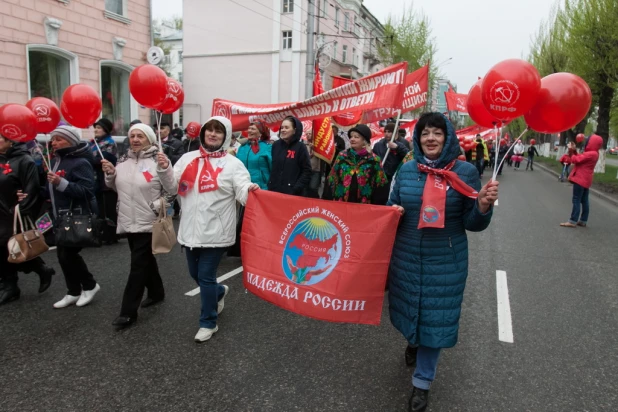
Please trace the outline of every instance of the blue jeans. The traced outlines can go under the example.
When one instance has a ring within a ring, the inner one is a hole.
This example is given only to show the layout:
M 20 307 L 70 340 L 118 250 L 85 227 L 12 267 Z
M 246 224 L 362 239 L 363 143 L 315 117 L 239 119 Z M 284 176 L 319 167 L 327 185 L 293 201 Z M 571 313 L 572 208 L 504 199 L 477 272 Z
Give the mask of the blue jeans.
M 482 158 L 476 160 L 476 167 L 478 171 L 480 176 L 484 175 L 483 174 L 484 166 L 484 158 Z
M 572 213 L 569 222 L 573 224 L 580 222 L 586 224 L 588 219 L 589 213 L 589 189 L 584 189 L 581 185 L 574 183 L 573 188 L 572 204 L 573 202 Z M 581 216 L 579 215 L 581 210 Z
M 412 382 L 413 386 L 425 390 L 429 390 L 432 382 L 435 378 L 437 367 L 441 349 L 437 348 L 432 348 L 421 346 L 419 346 L 417 350 L 417 359 L 416 368 L 413 375 Z
M 201 305 L 201 312 L 199 324 L 201 328 L 215 329 L 218 317 L 217 311 L 218 301 L 224 296 L 224 287 L 218 284 L 216 279 L 217 269 L 221 259 L 227 248 L 185 248 L 189 272 L 191 276 L 200 287 Z

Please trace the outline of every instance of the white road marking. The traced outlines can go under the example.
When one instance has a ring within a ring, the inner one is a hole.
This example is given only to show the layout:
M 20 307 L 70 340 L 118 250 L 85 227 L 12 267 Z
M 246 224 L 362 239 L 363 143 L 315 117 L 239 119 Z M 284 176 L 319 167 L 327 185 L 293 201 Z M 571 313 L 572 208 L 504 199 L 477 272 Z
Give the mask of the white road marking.
M 495 203 L 493 204 L 496 206 L 500 205 L 499 204 L 499 199 L 496 199 Z
M 242 272 L 244 267 L 240 267 L 235 269 L 225 274 L 218 278 L 217 277 L 217 282 L 220 283 Z M 200 292 L 200 288 L 198 287 L 184 294 L 187 296 L 195 296 L 199 294 Z
M 497 294 L 498 316 L 499 336 L 499 340 L 505 342 L 512 343 L 514 342 L 512 326 L 512 322 L 508 290 L 507 281 L 507 276 L 505 271 L 497 270 L 496 273 L 496 286 Z

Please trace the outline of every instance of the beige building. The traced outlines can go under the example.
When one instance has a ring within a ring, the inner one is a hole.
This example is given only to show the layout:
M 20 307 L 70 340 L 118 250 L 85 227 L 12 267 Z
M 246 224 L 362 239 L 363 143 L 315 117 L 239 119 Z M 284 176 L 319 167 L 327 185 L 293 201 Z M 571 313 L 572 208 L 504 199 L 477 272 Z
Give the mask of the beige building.
M 25 104 L 31 97 L 44 96 L 59 104 L 63 92 L 71 84 L 81 83 L 89 85 L 99 92 L 102 98 L 103 110 L 102 116 L 111 119 L 115 126 L 114 136 L 126 135 L 129 122 L 138 117 L 145 122 L 149 121 L 149 111 L 139 107 L 130 95 L 128 88 L 128 77 L 133 68 L 146 62 L 145 55 L 151 44 L 151 19 L 150 0 L 0 0 L 0 104 L 13 103 Z

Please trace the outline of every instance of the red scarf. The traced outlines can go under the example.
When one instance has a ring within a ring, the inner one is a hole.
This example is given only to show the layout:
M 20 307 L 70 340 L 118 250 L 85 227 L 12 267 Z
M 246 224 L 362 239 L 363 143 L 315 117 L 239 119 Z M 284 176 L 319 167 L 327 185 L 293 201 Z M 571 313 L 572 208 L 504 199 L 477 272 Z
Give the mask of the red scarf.
M 218 189 L 218 183 L 217 179 L 219 174 L 224 168 L 219 167 L 215 170 L 210 162 L 209 158 L 219 158 L 223 157 L 228 153 L 225 151 L 220 151 L 212 153 L 207 152 L 203 147 L 200 147 L 200 156 L 193 159 L 189 165 L 184 170 L 180 179 L 178 193 L 181 196 L 185 196 L 192 189 L 195 184 L 198 172 L 200 161 L 200 159 L 204 159 L 204 165 L 202 168 L 199 179 L 199 193 L 210 192 Z
M 254 154 L 257 154 L 259 151 L 259 139 L 257 138 L 250 138 L 249 141 L 250 147 Z
M 454 160 L 442 169 L 437 169 L 418 163 L 418 170 L 428 174 L 423 193 L 421 210 L 418 227 L 419 229 L 426 228 L 444 228 L 445 224 L 445 214 L 447 191 L 449 186 L 466 197 L 476 199 L 479 193 L 462 181 L 456 173 L 451 171 L 457 160 Z

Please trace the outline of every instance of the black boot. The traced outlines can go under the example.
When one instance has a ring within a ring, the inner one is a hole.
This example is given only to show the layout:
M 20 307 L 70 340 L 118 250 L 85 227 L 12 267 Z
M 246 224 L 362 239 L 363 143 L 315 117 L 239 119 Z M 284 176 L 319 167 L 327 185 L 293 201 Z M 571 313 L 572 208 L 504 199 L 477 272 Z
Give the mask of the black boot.
M 5 284 L 0 291 L 0 305 L 19 299 L 20 295 L 20 290 L 18 287 L 16 282 L 1 282 Z
M 409 407 L 408 412 L 423 412 L 427 409 L 428 403 L 428 398 L 429 390 L 425 390 L 414 387 L 412 394 L 409 400 Z
M 52 277 L 56 273 L 54 269 L 44 264 L 37 272 L 40 279 L 40 285 L 38 293 L 42 293 L 46 291 L 51 285 Z
M 135 323 L 136 319 L 135 317 L 118 316 L 112 323 L 112 325 L 117 329 L 115 330 L 120 330 L 128 328 L 130 326 Z
M 405 362 L 407 366 L 415 366 L 416 364 L 417 353 L 418 347 L 413 347 L 415 346 L 408 345 L 405 352 Z

